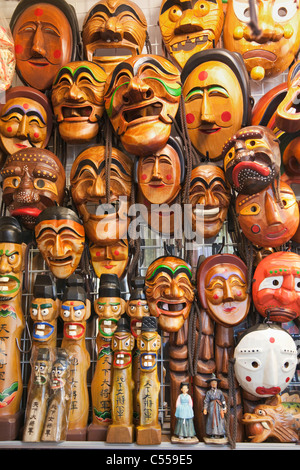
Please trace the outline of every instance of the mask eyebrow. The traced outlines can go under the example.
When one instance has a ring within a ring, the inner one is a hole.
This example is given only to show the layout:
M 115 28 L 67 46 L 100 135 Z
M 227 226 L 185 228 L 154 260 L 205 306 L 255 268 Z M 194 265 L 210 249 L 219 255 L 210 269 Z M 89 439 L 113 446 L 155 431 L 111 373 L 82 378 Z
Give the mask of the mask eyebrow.
M 191 182 L 191 186 L 192 186 L 198 182 L 202 183 L 207 189 L 212 186 L 213 183 L 218 182 L 222 184 L 225 187 L 224 183 L 225 184 L 224 180 L 221 179 L 223 178 L 217 177 L 214 178 L 208 183 L 204 178 L 200 177 L 195 177 Z

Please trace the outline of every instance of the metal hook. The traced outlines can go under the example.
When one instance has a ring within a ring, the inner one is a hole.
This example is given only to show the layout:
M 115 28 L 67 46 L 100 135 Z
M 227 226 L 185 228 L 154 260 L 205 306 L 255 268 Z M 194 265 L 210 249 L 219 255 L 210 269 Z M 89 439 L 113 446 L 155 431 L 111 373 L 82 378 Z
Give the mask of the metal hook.
M 32 340 L 28 324 L 27 320 L 25 320 L 25 324 L 29 339 L 30 343 L 30 346 L 28 350 L 22 350 L 19 344 L 18 338 L 16 338 L 16 343 L 18 348 L 21 353 L 25 354 L 30 352 L 32 348 Z

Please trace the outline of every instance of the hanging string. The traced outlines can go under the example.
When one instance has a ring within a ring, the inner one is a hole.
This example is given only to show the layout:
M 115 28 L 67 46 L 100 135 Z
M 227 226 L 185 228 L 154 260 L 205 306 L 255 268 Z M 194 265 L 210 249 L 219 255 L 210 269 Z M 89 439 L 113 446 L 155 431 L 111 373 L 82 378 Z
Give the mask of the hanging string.
M 258 22 L 255 5 L 255 0 L 247 0 L 249 1 L 250 17 L 249 27 L 251 28 L 252 34 L 256 37 L 260 37 L 262 33 L 261 29 L 258 26 Z
M 108 120 L 106 123 L 106 129 L 105 150 L 105 172 L 106 194 L 106 201 L 109 205 L 110 201 L 110 178 L 111 170 L 112 148 L 112 135 L 110 123 Z
M 192 377 L 196 376 L 197 372 L 198 359 L 199 355 L 202 333 L 202 321 L 201 312 L 197 302 L 197 299 L 195 298 L 194 302 L 193 302 L 189 316 L 188 335 L 188 371 L 190 376 Z M 198 323 L 198 334 L 197 343 L 196 343 L 197 321 Z
M 227 410 L 228 416 L 226 422 L 226 434 L 232 449 L 236 449 L 237 425 L 237 406 L 235 389 L 234 372 L 234 365 L 235 359 L 229 359 L 228 368 L 228 383 L 229 387 L 228 400 L 228 405 L 227 403 L 228 412 Z M 232 402 L 233 416 L 233 425 L 231 430 L 230 421 L 231 404 Z

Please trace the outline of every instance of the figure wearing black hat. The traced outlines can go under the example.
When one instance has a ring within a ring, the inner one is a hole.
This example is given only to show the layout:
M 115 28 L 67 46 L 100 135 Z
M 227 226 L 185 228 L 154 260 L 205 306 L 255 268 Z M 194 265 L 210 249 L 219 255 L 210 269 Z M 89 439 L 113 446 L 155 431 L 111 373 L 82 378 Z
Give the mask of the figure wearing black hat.
M 227 442 L 225 427 L 225 415 L 227 411 L 227 407 L 225 399 L 222 391 L 217 388 L 218 384 L 221 380 L 216 377 L 215 374 L 212 374 L 211 378 L 207 379 L 206 383 L 210 384 L 210 390 L 208 390 L 205 396 L 204 403 L 203 414 L 207 416 L 206 425 L 206 429 L 207 437 L 203 438 L 205 442 L 210 443 L 223 444 Z

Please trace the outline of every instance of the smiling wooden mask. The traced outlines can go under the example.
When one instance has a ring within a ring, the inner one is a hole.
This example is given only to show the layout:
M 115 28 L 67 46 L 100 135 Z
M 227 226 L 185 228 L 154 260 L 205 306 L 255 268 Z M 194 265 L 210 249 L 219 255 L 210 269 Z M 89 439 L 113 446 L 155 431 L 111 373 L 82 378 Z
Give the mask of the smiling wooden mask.
M 223 148 L 224 168 L 227 180 L 235 191 L 244 194 L 251 194 L 256 193 L 267 187 L 280 174 L 281 158 L 281 154 L 278 140 L 273 131 L 267 127 L 261 126 L 249 126 L 240 130 L 231 138 L 226 143 Z
M 5 104 L 0 105 L 0 147 L 5 155 L 10 155 L 23 148 L 28 148 L 32 147 L 39 148 L 45 148 L 49 141 L 52 130 L 52 109 L 51 104 L 47 97 L 41 92 L 30 87 L 18 86 L 9 89 L 6 93 L 5 100 Z
M 34 0 L 21 0 L 17 6 L 12 16 L 10 24 L 15 44 L 16 60 L 16 70 L 22 82 L 32 87 L 42 91 L 49 90 L 55 77 L 62 65 L 75 60 L 79 52 L 79 29 L 76 14 L 73 6 L 68 4 L 65 0 L 44 0 L 42 3 Z
M 247 292 L 247 267 L 238 256 L 231 254 L 219 254 L 210 256 L 201 263 L 197 271 L 197 286 L 199 298 L 201 305 L 208 313 L 213 320 L 226 327 L 232 327 L 237 325 L 245 319 L 249 310 L 251 300 L 250 296 Z
M 0 173 L 3 181 L 3 200 L 7 208 L 11 215 L 18 218 L 23 226 L 29 230 L 33 230 L 38 216 L 45 208 L 56 204 L 61 205 L 65 194 L 65 171 L 63 166 L 59 159 L 50 150 L 35 148 L 28 148 L 16 152 L 12 155 L 8 157 Z
M 138 156 L 143 156 L 151 154 L 162 148 L 166 144 L 171 132 L 171 127 L 179 106 L 181 91 L 179 71 L 171 62 L 163 57 L 152 55 L 140 55 L 126 60 L 117 65 L 107 79 L 104 95 L 105 103 L 105 108 L 115 132 L 119 137 L 125 149 L 132 154 Z
M 108 75 L 118 63 L 132 56 L 141 54 L 146 40 L 147 30 L 147 22 L 143 12 L 138 5 L 130 0 L 101 0 L 94 5 L 87 14 L 83 23 L 82 36 L 84 55 L 87 60 L 95 62 L 99 64 L 103 67 Z
M 224 18 L 222 3 L 220 0 L 193 0 L 189 1 L 179 0 L 163 0 L 161 6 L 159 20 L 159 24 L 164 44 L 168 52 L 178 65 L 182 68 L 190 57 L 194 54 L 202 50 L 215 47 L 220 37 L 222 30 Z
M 286 94 L 276 109 L 275 116 L 275 125 L 280 129 L 286 131 L 284 132 L 292 133 L 296 132 L 300 130 L 300 108 L 299 104 L 300 80 L 300 62 L 298 61 L 291 67 L 288 74 L 287 85 L 287 92 Z
M 225 143 L 236 131 L 250 123 L 251 103 L 249 79 L 241 57 L 223 49 L 215 49 L 200 52 L 193 55 L 188 61 L 183 69 L 181 76 L 183 85 L 182 92 L 184 99 L 187 129 L 189 137 L 194 147 L 200 155 L 207 157 L 212 161 L 221 161 L 222 148 Z
M 60 136 L 67 142 L 73 144 L 83 143 L 87 142 L 96 136 L 99 130 L 100 120 L 103 114 L 104 108 L 104 99 L 103 97 L 106 74 L 102 68 L 95 63 L 86 61 L 77 61 L 68 64 L 62 67 L 56 77 L 53 84 L 51 97 L 54 114 L 58 123 Z
M 150 315 L 158 318 L 158 325 L 163 331 L 172 332 L 177 332 L 183 325 L 186 319 L 188 318 L 194 297 L 194 289 L 192 283 L 192 275 L 190 266 L 182 259 L 173 256 L 159 257 L 151 263 L 147 270 L 145 278 L 145 291 L 150 311 Z
M 79 214 L 82 218 L 86 233 L 90 242 L 94 243 L 98 246 L 105 246 L 116 242 L 121 239 L 127 238 L 127 230 L 129 223 L 128 210 L 130 202 L 130 198 L 132 181 L 132 170 L 133 164 L 131 158 L 115 148 L 112 149 L 111 162 L 110 167 L 107 163 L 105 146 L 95 146 L 87 149 L 80 153 L 72 165 L 70 176 L 72 198 Z M 106 179 L 109 178 L 109 188 L 106 187 Z
M 261 0 L 254 2 L 257 16 L 259 33 L 255 33 L 250 26 L 250 10 L 248 0 L 229 0 L 224 25 L 224 46 L 227 50 L 238 52 L 241 54 L 252 79 L 259 80 L 265 77 L 274 77 L 285 71 L 293 61 L 298 51 L 300 43 L 299 26 L 300 17 L 299 0 L 288 0 L 284 2 L 280 0 Z
M 128 240 L 124 239 L 120 239 L 111 244 L 105 246 L 100 244 L 94 243 L 89 243 L 89 250 L 91 262 L 96 276 L 100 278 L 104 274 L 116 274 L 120 279 L 124 277 L 128 266 L 130 257 L 129 252 L 129 245 Z

